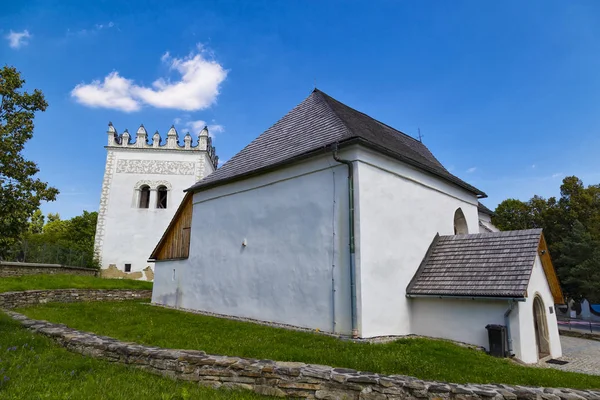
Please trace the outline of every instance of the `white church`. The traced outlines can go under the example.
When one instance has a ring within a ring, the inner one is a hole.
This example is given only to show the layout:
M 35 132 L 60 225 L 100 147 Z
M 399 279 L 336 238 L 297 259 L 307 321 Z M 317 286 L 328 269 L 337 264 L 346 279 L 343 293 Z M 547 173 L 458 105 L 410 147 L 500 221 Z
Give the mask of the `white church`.
M 334 99 L 316 88 L 308 97 L 218 169 L 210 143 L 197 151 L 173 150 L 163 155 L 174 162 L 184 156 L 202 160 L 193 174 L 149 175 L 150 170 L 128 167 L 115 168 L 115 164 L 128 165 L 139 154 L 109 133 L 109 152 L 116 151 L 105 176 L 120 183 L 105 182 L 103 194 L 103 227 L 99 228 L 104 267 L 113 265 L 122 270 L 124 264 L 149 256 L 154 265 L 153 303 L 284 324 L 361 338 L 413 334 L 449 339 L 489 348 L 487 325 L 505 325 L 504 355 L 513 356 L 527 363 L 562 355 L 554 306 L 565 302 L 541 230 L 500 232 L 491 224 L 491 211 L 478 202 L 486 194 L 450 173 L 421 142 Z M 125 215 L 144 198 L 137 182 L 149 181 L 151 208 L 160 199 L 159 182 L 168 176 L 171 184 L 167 198 L 168 214 L 159 208 L 140 211 L 156 214 L 156 225 L 151 227 L 142 215 L 135 221 Z M 163 153 L 151 150 L 137 164 L 149 163 Z M 131 251 L 139 245 L 139 249 L 157 246 L 144 254 Z M 153 264 L 135 264 L 136 270 Z M 170 222 L 160 218 L 175 214 Z
M 171 126 L 165 141 L 157 131 L 150 139 L 144 126 L 140 126 L 134 139 L 126 129 L 121 135 L 109 122 L 107 153 L 95 239 L 95 253 L 99 259 L 103 277 L 153 280 L 154 263 L 148 262 L 148 256 L 162 235 L 173 216 L 184 195 L 183 190 L 217 169 L 218 160 L 206 126 L 199 134 L 194 145 L 191 134 L 186 134 L 182 142 L 175 128 Z

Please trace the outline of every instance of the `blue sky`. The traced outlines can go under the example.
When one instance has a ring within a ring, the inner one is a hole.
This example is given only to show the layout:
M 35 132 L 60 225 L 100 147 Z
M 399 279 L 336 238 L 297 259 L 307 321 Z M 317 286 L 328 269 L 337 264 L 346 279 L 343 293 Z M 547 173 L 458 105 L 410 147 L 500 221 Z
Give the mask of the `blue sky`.
M 20 69 L 29 89 L 40 88 L 51 106 L 36 118 L 35 136 L 25 151 L 41 167 L 40 177 L 62 190 L 57 201 L 43 206 L 43 210 L 71 217 L 85 210 L 97 210 L 104 167 L 107 122 L 111 120 L 119 132 L 127 128 L 133 133 L 142 122 L 150 133 L 159 130 L 164 136 L 174 120 L 180 133 L 207 123 L 211 125 L 218 156 L 225 161 L 305 98 L 316 85 L 333 97 L 411 135 L 421 130 L 423 141 L 450 171 L 489 194 L 484 202 L 492 208 L 508 196 L 525 200 L 534 195 L 557 196 L 562 177 L 576 174 L 587 184 L 600 183 L 600 163 L 596 154 L 600 145 L 600 3 L 595 1 L 517 1 L 495 2 L 467 1 L 264 1 L 139 2 L 28 1 L 3 2 L 0 17 L 0 62 Z

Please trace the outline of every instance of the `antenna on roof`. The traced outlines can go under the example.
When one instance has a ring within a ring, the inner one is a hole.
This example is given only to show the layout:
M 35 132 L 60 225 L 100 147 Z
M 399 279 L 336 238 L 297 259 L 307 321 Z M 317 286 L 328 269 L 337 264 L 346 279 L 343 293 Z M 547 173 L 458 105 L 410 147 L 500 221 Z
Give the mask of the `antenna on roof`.
M 418 138 L 419 142 L 423 143 L 422 142 L 422 138 L 425 136 L 421 134 L 420 128 L 418 128 Z
M 314 79 L 314 89 L 316 89 L 317 88 L 316 77 Z

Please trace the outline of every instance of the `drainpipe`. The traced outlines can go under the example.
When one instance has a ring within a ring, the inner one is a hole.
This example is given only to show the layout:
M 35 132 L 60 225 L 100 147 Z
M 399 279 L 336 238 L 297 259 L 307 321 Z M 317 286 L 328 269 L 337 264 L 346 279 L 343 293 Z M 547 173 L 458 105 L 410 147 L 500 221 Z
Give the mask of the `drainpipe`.
M 507 333 L 508 351 L 510 357 L 514 356 L 513 355 L 513 344 L 510 326 L 510 319 L 509 317 L 514 307 L 514 302 L 513 300 L 509 300 L 509 307 L 504 314 L 504 319 Z
M 354 180 L 353 163 L 348 160 L 343 160 L 338 157 L 338 147 L 337 143 L 333 145 L 333 157 L 335 161 L 347 165 L 348 169 L 348 189 L 349 211 L 348 215 L 349 221 L 349 239 L 350 261 L 350 275 L 351 297 L 351 316 L 352 338 L 358 338 L 357 318 L 356 289 L 355 251 L 355 218 L 354 195 Z

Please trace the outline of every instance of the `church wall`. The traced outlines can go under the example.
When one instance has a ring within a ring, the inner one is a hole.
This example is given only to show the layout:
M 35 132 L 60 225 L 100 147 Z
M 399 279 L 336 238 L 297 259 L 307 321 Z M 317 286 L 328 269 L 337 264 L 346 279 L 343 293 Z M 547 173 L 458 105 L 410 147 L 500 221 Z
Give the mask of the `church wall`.
M 489 350 L 488 332 L 485 327 L 489 324 L 505 325 L 504 314 L 509 307 L 508 301 L 468 299 L 411 298 L 409 302 L 411 313 L 411 333 L 431 337 L 448 339 L 460 342 L 481 346 Z M 513 317 L 515 321 L 518 319 Z
M 531 276 L 527 292 L 528 296 L 526 302 L 518 304 L 519 324 L 519 332 L 517 337 L 518 341 L 514 345 L 515 354 L 518 358 L 527 363 L 534 363 L 538 361 L 534 321 L 533 303 L 536 295 L 540 296 L 544 304 L 548 328 L 548 335 L 550 343 L 550 350 L 552 358 L 559 358 L 562 354 L 562 349 L 559 334 L 556 313 L 554 309 L 554 299 L 546 278 L 539 256 L 536 256 L 534 267 Z M 552 315 L 550 312 L 550 306 L 553 310 Z
M 175 262 L 167 261 L 157 262 L 153 301 L 157 303 L 328 331 L 350 334 L 350 314 L 348 233 L 347 168 L 333 160 L 329 154 L 263 175 L 200 192 L 194 195 L 190 254 L 188 260 Z M 173 268 L 177 277 L 172 280 Z
M 457 208 L 461 208 L 465 217 L 469 233 L 479 233 L 477 202 L 477 196 L 438 178 L 363 148 L 357 155 L 358 197 L 359 222 L 358 226 L 359 250 L 358 276 L 360 294 L 359 323 L 361 336 L 366 337 L 385 335 L 403 335 L 412 333 L 409 302 L 405 295 L 407 286 L 420 264 L 435 235 L 454 234 L 454 215 Z
M 113 161 L 105 172 L 112 175 L 109 187 L 106 194 L 107 200 L 102 222 L 103 234 L 101 244 L 102 268 L 107 271 L 113 265 L 122 272 L 126 263 L 131 264 L 131 272 L 135 274 L 154 264 L 146 262 L 168 225 L 184 195 L 183 191 L 195 183 L 197 176 L 203 176 L 206 167 L 210 173 L 212 169 L 203 152 L 158 150 L 150 149 L 130 149 L 108 148 L 109 153 L 113 153 Z M 149 209 L 139 208 L 139 193 L 135 187 L 142 183 L 151 186 Z M 169 189 L 166 209 L 156 209 L 157 194 L 156 187 L 160 184 L 165 184 Z M 145 278 L 142 273 L 130 277 Z

